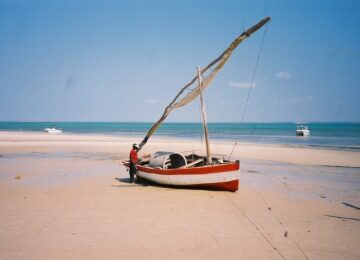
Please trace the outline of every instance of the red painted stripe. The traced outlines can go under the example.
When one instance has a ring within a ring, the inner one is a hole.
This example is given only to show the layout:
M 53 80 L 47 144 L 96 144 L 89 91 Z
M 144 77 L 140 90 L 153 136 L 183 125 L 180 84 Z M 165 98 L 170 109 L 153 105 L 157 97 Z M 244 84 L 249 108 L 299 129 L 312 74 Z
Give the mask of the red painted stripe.
M 186 188 L 197 188 L 213 190 L 219 190 L 226 191 L 235 192 L 238 190 L 239 184 L 239 180 L 235 180 L 227 182 L 217 183 L 198 184 L 194 185 L 170 185 L 160 184 L 141 177 L 137 175 L 137 179 L 140 180 L 144 180 L 147 182 L 154 183 L 155 185 L 167 187 Z
M 239 180 L 234 180 L 232 181 L 219 183 L 201 184 L 195 185 L 191 185 L 191 186 L 204 188 L 216 190 L 223 190 L 227 191 L 236 192 L 238 189 L 239 184 Z
M 241 164 L 237 163 L 229 163 L 227 164 L 213 165 L 205 166 L 190 168 L 165 169 L 162 169 L 146 167 L 139 165 L 137 165 L 138 170 L 141 171 L 149 173 L 159 174 L 164 175 L 183 175 L 200 174 L 219 173 L 231 171 L 235 171 L 239 170 Z

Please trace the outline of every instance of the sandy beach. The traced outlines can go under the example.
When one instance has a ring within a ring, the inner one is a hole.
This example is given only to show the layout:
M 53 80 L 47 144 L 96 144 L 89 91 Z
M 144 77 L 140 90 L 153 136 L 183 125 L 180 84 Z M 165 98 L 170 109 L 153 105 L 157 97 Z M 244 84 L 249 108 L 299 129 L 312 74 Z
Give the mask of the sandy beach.
M 225 259 L 360 259 L 360 152 L 354 151 L 318 149 L 277 145 L 239 144 L 235 147 L 232 159 L 239 159 L 241 163 L 239 191 L 235 193 L 190 189 L 176 189 L 148 184 L 130 184 L 128 173 L 120 164 L 121 160 L 127 158 L 132 143 L 139 142 L 139 138 L 99 135 L 72 134 L 54 135 L 32 132 L 11 132 L 1 131 L 0 139 L 0 259 Z M 159 150 L 188 151 L 201 151 L 201 143 L 190 140 L 152 138 L 139 155 Z M 215 142 L 212 146 L 214 153 L 229 155 L 234 147 L 232 142 Z

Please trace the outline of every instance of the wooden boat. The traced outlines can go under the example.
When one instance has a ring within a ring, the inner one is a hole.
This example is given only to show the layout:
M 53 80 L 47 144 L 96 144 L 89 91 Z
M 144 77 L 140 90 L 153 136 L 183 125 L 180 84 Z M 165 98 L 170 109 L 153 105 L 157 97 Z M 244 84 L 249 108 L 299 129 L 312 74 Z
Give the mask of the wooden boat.
M 158 184 L 182 187 L 201 187 L 209 189 L 217 189 L 235 192 L 238 190 L 240 162 L 211 155 L 205 109 L 202 93 L 209 85 L 230 57 L 232 53 L 238 45 L 267 23 L 271 17 L 266 17 L 258 23 L 245 31 L 232 42 L 222 54 L 203 69 L 197 68 L 196 76 L 186 85 L 180 91 L 169 105 L 165 109 L 161 117 L 151 128 L 139 146 L 139 151 L 145 145 L 152 134 L 156 131 L 172 110 L 187 105 L 199 96 L 201 102 L 202 120 L 206 145 L 206 156 L 195 155 L 197 154 L 184 155 L 178 152 L 158 152 L 146 159 L 139 161 L 137 165 L 137 178 L 142 178 Z M 129 167 L 129 161 L 124 161 L 122 165 Z M 192 86 L 197 83 L 197 86 Z
M 239 173 L 240 165 L 239 161 L 232 162 L 227 160 L 216 158 L 217 157 L 212 158 L 212 164 L 206 164 L 207 159 L 206 157 L 193 154 L 186 156 L 180 153 L 164 152 L 158 152 L 151 156 L 149 160 L 145 159 L 140 161 L 137 166 L 137 178 L 144 179 L 159 184 L 172 186 L 185 187 L 204 188 L 218 190 L 225 190 L 234 192 L 238 190 L 239 180 Z M 129 162 L 125 162 L 125 166 L 129 167 Z

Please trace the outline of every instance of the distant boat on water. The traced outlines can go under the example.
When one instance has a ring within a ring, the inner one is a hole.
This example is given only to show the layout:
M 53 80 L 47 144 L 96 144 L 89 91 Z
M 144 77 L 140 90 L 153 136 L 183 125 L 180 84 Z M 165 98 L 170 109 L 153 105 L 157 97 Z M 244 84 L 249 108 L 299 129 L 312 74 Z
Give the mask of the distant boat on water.
M 57 129 L 54 127 L 50 128 L 47 128 L 43 129 L 44 132 L 52 134 L 61 134 L 62 132 L 62 130 L 61 129 Z
M 308 136 L 310 135 L 310 131 L 307 126 L 303 125 L 299 125 L 297 128 L 296 132 L 296 136 Z
M 203 127 L 206 144 L 206 156 L 198 155 L 194 153 L 186 156 L 180 153 L 176 152 L 161 151 L 154 154 L 147 159 L 140 160 L 136 166 L 138 170 L 137 174 L 137 178 L 142 178 L 155 183 L 180 187 L 204 187 L 210 189 L 216 189 L 234 192 L 238 190 L 240 162 L 232 160 L 223 158 L 212 155 L 210 151 L 210 144 L 208 138 L 208 130 L 202 92 L 208 87 L 217 74 L 222 68 L 238 45 L 263 26 L 271 19 L 267 17 L 258 23 L 244 32 L 233 41 L 223 53 L 206 67 L 201 70 L 198 66 L 196 75 L 188 84 L 183 87 L 170 104 L 166 107 L 164 112 L 160 119 L 153 125 L 143 140 L 139 145 L 140 149 L 146 144 L 151 135 L 153 135 L 173 109 L 180 108 L 192 102 L 195 98 L 200 97 Z M 123 165 L 129 168 L 131 163 L 124 160 Z

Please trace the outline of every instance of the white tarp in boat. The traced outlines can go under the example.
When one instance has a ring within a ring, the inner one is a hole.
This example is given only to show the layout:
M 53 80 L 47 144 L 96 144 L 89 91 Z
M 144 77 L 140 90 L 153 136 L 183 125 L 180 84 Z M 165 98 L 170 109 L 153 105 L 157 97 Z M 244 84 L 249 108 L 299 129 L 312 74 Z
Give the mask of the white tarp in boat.
M 185 156 L 180 153 L 163 151 L 159 151 L 152 155 L 150 159 L 149 166 L 155 168 L 160 168 L 165 169 L 172 168 L 170 169 L 179 168 L 187 165 L 187 162 Z

